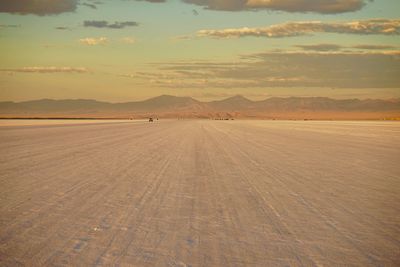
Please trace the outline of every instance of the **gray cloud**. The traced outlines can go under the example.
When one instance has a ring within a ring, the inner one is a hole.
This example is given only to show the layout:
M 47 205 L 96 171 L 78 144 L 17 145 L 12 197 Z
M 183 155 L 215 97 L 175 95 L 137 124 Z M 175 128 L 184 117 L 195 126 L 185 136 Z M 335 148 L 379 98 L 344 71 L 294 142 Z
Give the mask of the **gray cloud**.
M 143 80 L 151 82 L 158 86 L 172 88 L 247 88 L 288 87 L 319 87 L 346 88 L 398 88 L 400 84 L 400 60 L 399 62 L 400 51 L 376 52 L 345 52 L 338 51 L 330 52 L 294 51 L 292 52 L 272 52 L 244 55 L 237 61 L 225 63 L 211 62 L 172 62 L 168 64 L 159 64 L 158 72 L 143 73 L 139 72 L 131 77 L 142 77 Z
M 363 0 L 301 0 L 248 0 L 245 6 L 252 8 L 265 8 L 273 10 L 278 10 L 290 12 L 312 12 L 326 14 L 333 14 L 338 13 L 351 12 L 356 11 L 362 8 L 367 2 Z
M 358 45 L 352 46 L 352 48 L 368 50 L 379 50 L 392 49 L 396 49 L 396 47 L 395 46 L 385 45 L 373 45 L 365 44 L 362 44 Z
M 183 0 L 183 2 L 197 5 L 202 6 L 203 6 L 207 9 L 215 10 L 232 11 L 237 11 L 249 9 L 246 5 L 247 0 Z
M 0 24 L 0 29 L 5 28 L 17 28 L 21 26 L 22 25 L 10 24 Z
M 88 69 L 80 67 L 39 67 L 35 66 L 36 67 L 11 68 L 7 69 L 0 69 L 0 72 L 21 73 L 85 73 L 89 72 Z
M 291 12 L 311 12 L 325 14 L 334 14 L 348 12 L 353 12 L 359 10 L 365 6 L 368 2 L 372 2 L 372 0 L 182 0 L 183 2 L 204 7 L 206 9 L 224 11 L 241 11 L 248 10 L 252 11 L 263 10 L 271 10 Z M 162 3 L 167 1 L 165 0 L 135 0 L 138 1 L 145 1 L 155 3 Z
M 322 52 L 333 51 L 339 51 L 343 49 L 348 49 L 375 50 L 387 50 L 392 49 L 390 50 L 395 50 L 398 48 L 397 47 L 389 45 L 380 45 L 362 44 L 350 46 L 344 46 L 336 44 L 313 44 L 311 45 L 296 45 L 294 46 L 306 51 L 318 51 Z
M 2 0 L 0 3 L 0 13 L 13 13 L 25 15 L 26 14 L 33 14 L 42 16 L 47 15 L 58 14 L 66 12 L 72 12 L 76 10 L 78 0 Z
M 201 30 L 197 32 L 197 36 L 202 37 L 228 38 L 239 37 L 244 37 L 248 36 L 273 38 L 284 37 L 289 37 L 311 35 L 315 33 L 335 33 L 348 34 L 371 35 L 400 35 L 400 19 L 371 19 L 369 20 L 364 20 L 345 22 L 330 22 L 312 21 L 290 22 L 265 27 L 253 28 L 239 28 L 215 30 Z
M 165 0 L 135 0 L 138 1 L 144 1 L 154 3 L 163 3 L 167 1 Z
M 132 21 L 120 22 L 110 23 L 106 21 L 97 21 L 93 20 L 95 21 L 84 21 L 83 27 L 88 27 L 104 28 L 115 29 L 121 29 L 127 27 L 131 27 L 140 25 L 136 22 Z
M 317 51 L 337 51 L 343 48 L 344 47 L 339 45 L 333 44 L 317 44 L 313 45 L 298 45 L 294 46 L 300 48 L 304 50 Z
M 81 5 L 94 9 L 97 9 L 97 6 L 95 4 L 87 3 L 82 3 Z
M 57 26 L 59 27 L 55 27 L 55 29 L 60 30 L 70 30 L 70 28 L 69 27 L 61 26 Z
M 216 10 L 230 11 L 253 10 L 262 10 L 260 9 L 274 10 L 290 12 L 312 12 L 326 14 L 331 14 L 349 12 L 357 11 L 365 5 L 367 1 L 363 0 L 183 0 L 184 2 L 193 4 L 203 6 L 207 9 Z

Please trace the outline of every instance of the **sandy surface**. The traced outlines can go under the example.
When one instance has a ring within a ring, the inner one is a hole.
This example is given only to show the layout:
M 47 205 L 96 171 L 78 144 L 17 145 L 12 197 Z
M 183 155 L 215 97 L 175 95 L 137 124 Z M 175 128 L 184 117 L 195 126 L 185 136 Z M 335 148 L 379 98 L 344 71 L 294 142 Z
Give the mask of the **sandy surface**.
M 400 266 L 400 124 L 393 122 L 338 122 L 206 121 L 182 121 L 41 126 L 0 127 L 0 266 L 108 266 L 112 265 L 127 266 Z
M 30 125 L 34 126 L 49 125 L 62 125 L 87 124 L 111 123 L 122 122 L 143 122 L 143 120 L 115 120 L 95 119 L 0 119 L 0 127 L 9 126 L 26 126 Z

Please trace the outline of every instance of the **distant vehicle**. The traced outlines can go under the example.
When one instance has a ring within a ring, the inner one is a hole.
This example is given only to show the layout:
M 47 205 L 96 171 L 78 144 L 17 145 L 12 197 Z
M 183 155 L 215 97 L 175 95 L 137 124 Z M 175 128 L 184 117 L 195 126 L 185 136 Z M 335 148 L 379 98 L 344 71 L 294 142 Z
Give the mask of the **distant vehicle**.
M 149 122 L 153 122 L 153 118 L 149 118 Z

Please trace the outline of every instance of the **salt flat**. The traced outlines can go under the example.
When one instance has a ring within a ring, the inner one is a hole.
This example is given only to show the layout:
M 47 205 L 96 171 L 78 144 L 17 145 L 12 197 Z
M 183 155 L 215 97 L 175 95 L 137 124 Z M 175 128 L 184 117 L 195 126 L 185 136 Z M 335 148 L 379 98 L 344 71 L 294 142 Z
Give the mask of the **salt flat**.
M 388 122 L 244 121 L 173 120 L 150 123 L 146 122 L 97 123 L 73 125 L 0 126 L 0 266 L 108 266 L 112 265 L 127 266 L 400 266 L 400 123 Z
M 105 123 L 126 122 L 127 120 L 93 119 L 0 119 L 0 127 L 9 126 L 31 126 L 54 125 L 62 125 L 85 124 L 96 123 L 94 124 Z M 136 120 L 134 121 L 129 121 L 132 122 L 138 122 L 141 120 Z

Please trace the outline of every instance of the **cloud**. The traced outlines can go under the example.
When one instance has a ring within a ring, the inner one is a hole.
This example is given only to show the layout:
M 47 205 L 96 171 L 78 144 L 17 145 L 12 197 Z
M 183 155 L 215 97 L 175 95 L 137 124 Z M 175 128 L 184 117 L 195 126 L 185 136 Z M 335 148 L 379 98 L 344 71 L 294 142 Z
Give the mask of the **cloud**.
M 169 38 L 169 40 L 174 41 L 182 41 L 189 40 L 193 39 L 193 37 L 189 35 L 181 35 L 177 36 L 173 36 Z
M 0 69 L 1 72 L 18 73 L 87 73 L 89 72 L 87 68 L 79 67 L 24 67 L 22 68 L 18 68 Z
M 94 46 L 95 45 L 104 45 L 108 42 L 108 38 L 104 37 L 100 37 L 98 38 L 87 38 L 79 39 L 79 42 L 84 45 Z
M 106 21 L 97 21 L 93 20 L 95 21 L 84 21 L 83 27 L 88 27 L 104 28 L 117 29 L 121 29 L 127 27 L 131 27 L 140 25 L 136 22 L 132 21 L 120 22 L 110 23 Z
M 28 14 L 33 14 L 41 16 L 46 15 L 60 14 L 66 12 L 72 12 L 76 10 L 78 0 L 2 0 L 0 3 L 0 13 L 14 13 L 23 15 Z
M 70 30 L 70 28 L 69 27 L 61 26 L 57 26 L 59 27 L 55 27 L 55 29 L 60 30 Z
M 94 0 L 87 0 L 87 1 L 82 3 L 82 0 L 79 2 L 81 2 L 80 5 L 88 7 L 92 9 L 97 9 L 97 5 L 99 5 L 103 4 L 103 2 Z
M 97 9 L 97 6 L 95 4 L 87 3 L 82 3 L 81 5 L 94 9 Z
M 102 37 L 94 38 L 89 37 L 87 38 L 79 39 L 79 42 L 84 45 L 92 46 L 101 45 L 105 45 L 109 43 L 109 42 L 114 43 L 118 43 L 116 42 L 127 44 L 134 44 L 136 43 L 136 39 L 132 37 L 125 37 L 118 39 L 110 40 L 106 37 Z
M 247 0 L 246 6 L 250 8 L 264 8 L 274 10 L 278 10 L 290 12 L 312 12 L 326 14 L 334 14 L 338 13 L 351 12 L 359 10 L 367 3 L 362 0 Z
M 396 49 L 396 47 L 395 46 L 385 45 L 376 45 L 360 44 L 362 45 L 358 45 L 352 46 L 352 48 L 368 50 L 381 50 L 392 49 Z
M 10 24 L 0 24 L 0 29 L 7 28 L 17 28 L 21 26 L 22 25 Z
M 173 62 L 165 64 L 156 63 L 158 70 L 153 72 L 138 72 L 130 76 L 162 87 L 173 88 L 260 88 L 276 87 L 357 88 L 400 88 L 400 60 L 400 51 L 376 51 L 372 52 L 348 51 L 332 51 L 328 52 L 314 51 L 285 51 L 283 52 L 269 52 L 245 55 L 241 56 L 238 61 L 226 62 L 211 61 L 207 62 Z
M 246 5 L 247 0 L 183 0 L 183 2 L 197 5 L 205 7 L 207 9 L 215 10 L 232 11 L 237 11 L 249 9 Z
M 206 9 L 228 11 L 257 10 L 273 10 L 291 12 L 310 12 L 326 14 L 332 14 L 357 11 L 365 5 L 367 1 L 363 0 L 183 0 L 184 2 L 205 7 Z
M 392 49 L 390 50 L 395 50 L 398 48 L 397 47 L 389 45 L 380 45 L 362 44 L 350 46 L 344 46 L 336 44 L 316 44 L 314 45 L 294 45 L 294 46 L 306 51 L 319 51 L 323 52 L 332 51 L 338 51 L 343 49 L 347 49 L 374 50 L 387 50 Z M 347 51 L 351 53 L 351 50 Z
M 318 44 L 314 45 L 296 45 L 294 46 L 300 48 L 304 50 L 317 51 L 335 51 L 339 50 L 343 48 L 344 47 L 339 45 L 333 44 Z
M 349 12 L 353 12 L 362 9 L 368 2 L 372 2 L 374 0 L 182 0 L 183 2 L 204 7 L 205 9 L 223 11 L 248 11 L 269 10 L 274 11 L 297 12 L 305 13 L 310 12 L 324 14 L 335 14 Z M 138 1 L 144 1 L 154 3 L 163 3 L 167 0 L 135 0 Z
M 132 44 L 136 43 L 136 40 L 134 38 L 130 37 L 124 37 L 120 39 L 121 42 L 127 44 Z
M 135 0 L 138 1 L 144 1 L 154 3 L 163 3 L 167 1 L 165 0 Z
M 400 35 L 400 19 L 371 19 L 369 20 L 364 20 L 345 22 L 331 22 L 311 21 L 289 22 L 265 27 L 253 28 L 239 28 L 216 30 L 201 30 L 196 33 L 198 37 L 230 38 L 237 37 L 248 37 L 246 36 L 273 38 L 284 37 L 289 37 L 309 35 L 317 33 L 329 33 L 348 34 L 371 35 Z

